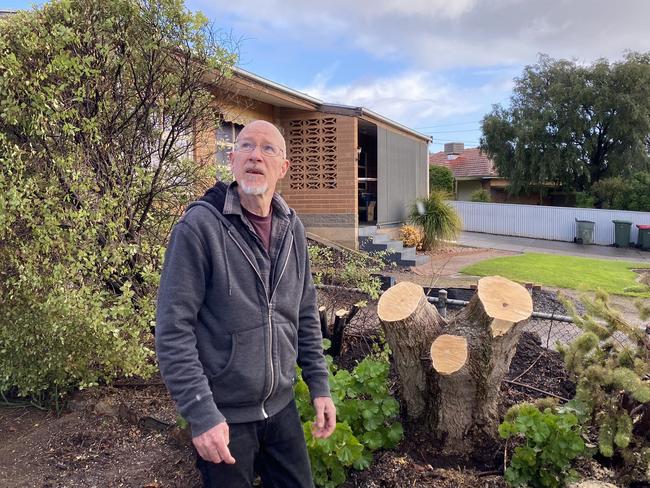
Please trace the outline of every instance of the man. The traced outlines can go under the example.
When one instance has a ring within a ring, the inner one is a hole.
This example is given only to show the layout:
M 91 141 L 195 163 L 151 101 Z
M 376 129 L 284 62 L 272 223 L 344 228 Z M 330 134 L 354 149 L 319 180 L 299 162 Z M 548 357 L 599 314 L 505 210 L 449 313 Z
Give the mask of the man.
M 326 364 L 323 356 L 315 290 L 310 272 L 304 228 L 294 212 L 275 191 L 277 181 L 285 176 L 289 163 L 284 139 L 276 127 L 266 121 L 256 121 L 244 126 L 229 157 L 235 180 L 229 187 L 219 182 L 197 202 L 192 203 L 172 232 L 165 258 L 158 299 L 156 335 L 156 349 L 162 375 L 181 414 L 191 425 L 194 446 L 198 452 L 197 463 L 205 486 L 234 488 L 251 486 L 256 473 L 260 474 L 264 487 L 312 487 L 313 483 L 301 424 L 294 401 L 293 388 L 296 362 L 302 369 L 303 377 L 309 387 L 316 415 L 312 431 L 315 437 L 327 438 L 335 428 L 335 408 L 330 397 Z

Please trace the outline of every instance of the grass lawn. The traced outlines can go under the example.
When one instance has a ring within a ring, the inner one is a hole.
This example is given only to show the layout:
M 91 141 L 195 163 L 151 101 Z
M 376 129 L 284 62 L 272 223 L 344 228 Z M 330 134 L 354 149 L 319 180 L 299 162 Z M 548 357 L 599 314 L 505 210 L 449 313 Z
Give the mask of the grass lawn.
M 586 291 L 593 291 L 599 288 L 613 294 L 641 297 L 650 297 L 650 290 L 641 286 L 634 280 L 640 275 L 630 270 L 634 268 L 650 268 L 650 265 L 646 265 L 627 261 L 597 259 L 536 253 L 527 253 L 520 255 L 490 259 L 473 264 L 462 269 L 462 273 L 481 276 L 498 275 L 520 282 L 531 282 L 544 285 Z

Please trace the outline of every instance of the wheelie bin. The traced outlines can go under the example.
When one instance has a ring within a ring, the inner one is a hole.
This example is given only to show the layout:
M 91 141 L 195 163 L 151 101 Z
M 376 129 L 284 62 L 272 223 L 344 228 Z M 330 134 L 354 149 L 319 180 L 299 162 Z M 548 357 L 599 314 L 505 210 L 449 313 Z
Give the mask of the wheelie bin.
M 630 237 L 632 222 L 621 220 L 613 220 L 615 228 L 615 232 L 614 247 L 630 247 Z
M 576 235 L 574 238 L 574 242 L 580 244 L 592 244 L 594 240 L 594 234 L 595 222 L 586 220 L 580 220 L 576 218 L 575 220 L 576 224 Z
M 650 225 L 637 224 L 638 232 L 637 246 L 644 250 L 650 250 Z

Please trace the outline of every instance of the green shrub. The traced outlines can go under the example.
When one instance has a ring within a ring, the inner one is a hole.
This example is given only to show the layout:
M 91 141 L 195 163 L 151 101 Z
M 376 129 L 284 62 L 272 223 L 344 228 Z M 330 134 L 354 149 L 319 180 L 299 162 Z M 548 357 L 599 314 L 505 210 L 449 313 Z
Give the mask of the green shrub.
M 545 408 L 543 412 L 532 404 L 519 404 L 509 410 L 504 421 L 499 427 L 499 433 L 504 440 L 514 437 L 522 443 L 515 448 L 505 474 L 506 481 L 512 486 L 528 486 L 533 488 L 562 487 L 567 482 L 576 478 L 576 473 L 570 470 L 571 461 L 585 451 L 585 444 L 581 437 L 578 418 L 573 412 L 566 410 L 554 411 L 550 408 Z
M 491 201 L 490 194 L 487 190 L 483 189 L 479 189 L 471 193 L 470 197 L 470 201 L 475 202 L 481 202 L 486 203 Z
M 454 208 L 445 201 L 449 198 L 449 194 L 439 191 L 434 191 L 426 198 L 417 200 L 411 207 L 409 214 L 409 222 L 422 228 L 424 233 L 423 248 L 427 250 L 433 249 L 444 240 L 452 240 L 456 238 L 461 228 L 461 222 L 459 217 Z
M 578 208 L 594 208 L 596 200 L 593 196 L 585 192 L 577 192 L 576 195 L 576 201 L 575 206 Z
M 633 211 L 650 212 L 650 172 L 641 172 L 633 174 L 629 180 L 627 191 L 621 193 L 614 200 L 615 208 L 619 208 Z
M 436 190 L 453 194 L 454 190 L 454 177 L 452 172 L 448 167 L 433 165 L 429 165 L 429 192 Z
M 595 202 L 592 200 L 591 208 L 593 208 L 594 204 L 600 208 L 610 209 L 615 208 L 614 203 L 617 198 L 628 190 L 628 184 L 619 176 L 615 177 L 605 178 L 593 183 L 590 190 L 590 193 Z
M 363 359 L 351 372 L 336 367 L 328 355 L 331 395 L 337 410 L 337 425 L 335 431 L 329 439 L 317 439 L 313 437 L 311 428 L 314 420 L 314 413 L 307 386 L 300 376 L 295 387 L 296 400 L 301 417 L 308 448 L 314 480 L 317 486 L 332 488 L 342 484 L 346 478 L 346 470 L 350 467 L 361 470 L 367 468 L 372 460 L 372 452 L 384 448 L 391 448 L 397 445 L 403 436 L 403 428 L 397 420 L 399 415 L 399 403 L 390 395 L 388 378 L 389 368 L 388 351 L 387 346 L 383 350 Z
M 614 177 L 606 178 L 594 183 L 591 188 L 590 192 L 596 200 L 596 207 L 636 211 L 650 211 L 650 172 L 637 172 L 628 178 Z
M 601 454 L 607 458 L 619 453 L 626 464 L 626 475 L 635 480 L 644 477 L 650 462 L 650 445 L 643 435 L 635 435 L 632 416 L 635 409 L 644 412 L 643 405 L 650 402 L 650 354 L 646 344 L 647 336 L 641 328 L 629 323 L 615 310 L 610 306 L 608 296 L 603 292 L 598 292 L 595 299 L 583 298 L 586 314 L 578 317 L 572 304 L 566 303 L 574 319 L 575 324 L 583 330 L 582 334 L 568 346 L 559 346 L 568 371 L 574 376 L 577 384 L 575 398 L 586 406 L 588 415 L 587 424 L 598 432 L 598 447 Z M 641 316 L 649 312 L 639 303 Z
M 371 299 L 377 299 L 381 290 L 381 282 L 379 278 L 373 275 L 381 272 L 386 265 L 385 258 L 389 255 L 388 250 L 369 254 L 352 251 L 335 251 L 330 248 L 309 244 L 308 251 L 315 284 L 328 284 L 360 289 L 369 295 Z
M 214 101 L 204 82 L 207 73 L 225 77 L 234 57 L 213 42 L 206 18 L 190 13 L 177 0 L 54 0 L 39 8 L 0 18 L 0 234 L 0 395 L 27 396 L 56 403 L 70 390 L 108 381 L 118 375 L 149 375 L 154 369 L 149 347 L 159 269 L 169 231 L 185 204 L 199 194 L 212 170 L 191 161 L 188 133 L 205 125 L 215 113 Z

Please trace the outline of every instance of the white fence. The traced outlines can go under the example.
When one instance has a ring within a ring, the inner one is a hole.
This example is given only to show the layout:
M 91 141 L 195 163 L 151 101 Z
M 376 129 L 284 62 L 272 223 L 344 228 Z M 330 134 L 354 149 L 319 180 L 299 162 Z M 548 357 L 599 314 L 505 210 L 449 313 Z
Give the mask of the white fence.
M 535 238 L 563 241 L 573 241 L 575 234 L 575 219 L 595 222 L 594 243 L 604 245 L 612 245 L 614 241 L 614 225 L 611 220 L 623 220 L 633 222 L 631 229 L 631 241 L 637 242 L 638 229 L 635 224 L 650 224 L 650 212 L 641 212 L 544 206 L 450 201 L 460 215 L 465 231 L 479 232 L 491 234 Z

